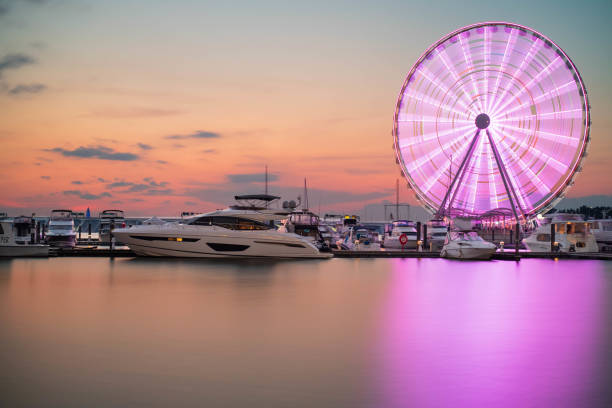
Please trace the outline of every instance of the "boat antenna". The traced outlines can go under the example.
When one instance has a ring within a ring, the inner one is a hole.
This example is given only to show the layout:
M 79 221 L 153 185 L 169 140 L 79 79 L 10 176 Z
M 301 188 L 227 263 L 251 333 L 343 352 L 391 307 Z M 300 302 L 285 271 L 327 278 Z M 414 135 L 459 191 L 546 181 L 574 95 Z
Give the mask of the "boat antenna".
M 399 179 L 396 179 L 396 218 L 399 219 L 400 219 L 399 214 Z
M 266 163 L 265 168 L 265 194 L 267 197 L 268 193 L 268 167 Z M 266 208 L 268 208 L 268 206 L 269 202 L 267 200 L 266 202 Z
M 308 211 L 309 207 L 308 195 L 307 186 L 307 181 L 305 177 L 304 179 L 304 192 L 305 202 L 305 206 L 304 210 L 307 211 Z

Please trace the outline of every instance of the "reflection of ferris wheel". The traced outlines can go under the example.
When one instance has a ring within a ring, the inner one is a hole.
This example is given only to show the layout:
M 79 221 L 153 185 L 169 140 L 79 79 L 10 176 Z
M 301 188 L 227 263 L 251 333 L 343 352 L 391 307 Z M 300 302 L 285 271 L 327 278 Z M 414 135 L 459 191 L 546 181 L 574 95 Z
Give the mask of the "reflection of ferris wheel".
M 410 72 L 402 88 L 395 112 L 393 134 L 397 159 L 410 186 L 424 206 L 440 215 L 456 215 L 477 216 L 496 211 L 509 211 L 518 219 L 526 219 L 553 206 L 571 184 L 585 154 L 589 139 L 590 114 L 586 91 L 578 71 L 568 56 L 552 41 L 538 32 L 516 24 L 495 22 L 476 24 L 462 28 L 446 36 L 428 49 L 419 59 Z

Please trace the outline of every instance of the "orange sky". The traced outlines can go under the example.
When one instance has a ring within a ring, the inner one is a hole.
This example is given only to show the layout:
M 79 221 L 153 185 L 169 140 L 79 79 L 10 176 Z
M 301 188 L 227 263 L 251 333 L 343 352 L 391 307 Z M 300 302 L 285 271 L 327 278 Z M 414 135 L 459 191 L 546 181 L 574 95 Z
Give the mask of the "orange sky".
M 273 2 L 256 9 L 246 3 L 235 8 L 186 2 L 180 8 L 162 3 L 112 2 L 103 7 L 97 2 L 51 2 L 14 3 L 0 14 L 0 159 L 2 167 L 0 211 L 36 210 L 44 213 L 57 206 L 96 212 L 109 208 L 121 208 L 134 215 L 155 214 L 174 215 L 184 210 L 202 211 L 227 205 L 234 193 L 263 192 L 260 175 L 268 164 L 271 175 L 270 191 L 291 200 L 301 192 L 304 177 L 308 178 L 312 208 L 320 204 L 322 209 L 360 209 L 365 203 L 394 199 L 395 180 L 399 175 L 392 149 L 391 126 L 397 96 L 405 76 L 422 51 L 441 36 L 462 25 L 494 17 L 528 24 L 555 39 L 573 58 L 585 79 L 593 107 L 592 145 L 582 173 L 567 196 L 612 195 L 610 173 L 612 87 L 609 69 L 610 55 L 607 40 L 594 36 L 593 29 L 610 37 L 610 5 L 596 3 L 590 20 L 568 31 L 562 18 L 572 21 L 570 5 L 556 25 L 547 18 L 545 7 L 520 14 L 511 8 L 482 10 L 474 3 L 475 15 L 448 13 L 427 26 L 413 13 L 397 18 L 393 2 L 348 9 L 343 2 L 326 8 L 321 4 L 281 7 Z M 29 57 L 14 66 L 1 65 L 17 55 Z M 404 187 L 401 200 L 416 203 Z M 419 5 L 424 16 L 435 11 L 431 6 Z

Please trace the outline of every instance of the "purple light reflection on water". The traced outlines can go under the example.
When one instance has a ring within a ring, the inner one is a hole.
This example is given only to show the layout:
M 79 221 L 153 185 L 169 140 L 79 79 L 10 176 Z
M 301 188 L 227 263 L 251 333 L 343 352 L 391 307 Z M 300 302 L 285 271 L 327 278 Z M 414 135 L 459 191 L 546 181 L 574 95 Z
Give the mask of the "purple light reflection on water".
M 601 395 L 600 380 L 611 379 L 609 366 L 602 375 L 600 361 L 608 356 L 600 356 L 609 325 L 609 287 L 601 283 L 605 264 L 596 262 L 572 261 L 529 260 L 529 266 L 507 262 L 458 262 L 422 259 L 415 270 L 414 263 L 395 258 L 387 297 L 381 316 L 378 377 L 381 407 L 524 407 L 528 406 L 555 407 L 605 406 L 604 400 L 610 396 Z

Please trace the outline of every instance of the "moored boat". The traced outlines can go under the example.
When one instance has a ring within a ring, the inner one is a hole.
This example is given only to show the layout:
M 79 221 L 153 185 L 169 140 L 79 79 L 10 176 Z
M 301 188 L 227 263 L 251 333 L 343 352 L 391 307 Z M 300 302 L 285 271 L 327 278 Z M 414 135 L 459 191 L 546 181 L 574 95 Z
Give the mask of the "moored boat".
M 453 259 L 463 259 L 467 260 L 474 259 L 486 260 L 490 259 L 498 248 L 493 244 L 484 240 L 478 235 L 476 231 L 458 231 L 448 231 L 446 238 L 445 243 L 441 251 L 440 256 Z

